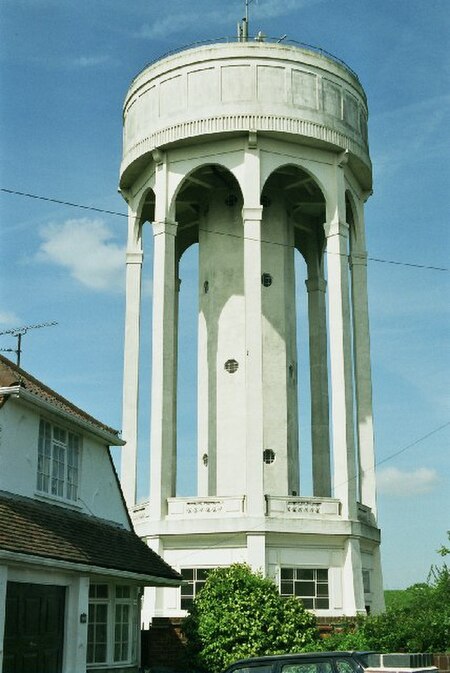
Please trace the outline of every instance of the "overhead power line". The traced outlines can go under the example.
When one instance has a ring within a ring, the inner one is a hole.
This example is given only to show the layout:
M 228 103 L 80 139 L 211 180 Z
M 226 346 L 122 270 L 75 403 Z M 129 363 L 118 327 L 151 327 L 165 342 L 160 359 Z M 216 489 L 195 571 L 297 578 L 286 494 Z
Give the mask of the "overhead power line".
M 80 209 L 126 218 L 129 216 L 125 213 L 67 201 L 46 196 L 33 194 L 0 187 L 0 191 L 8 194 L 25 197 Z M 367 256 L 367 260 L 369 261 L 426 270 L 430 270 L 444 272 L 449 272 L 450 268 L 415 263 L 405 262 L 398 260 L 392 260 Z M 208 232 L 223 236 L 228 236 L 238 238 L 244 238 L 247 240 L 254 240 L 247 237 L 242 237 L 236 234 L 229 232 L 224 232 L 208 230 Z M 275 241 L 261 240 L 262 243 L 277 245 L 284 247 L 294 247 L 289 244 L 274 242 Z M 332 253 L 325 251 L 328 254 L 341 254 L 339 253 Z M 344 252 L 342 256 L 347 256 Z
M 119 212 L 81 204 L 66 201 L 50 197 L 23 192 L 0 187 L 1 192 L 7 193 L 15 195 L 55 203 L 60 205 L 64 205 L 72 207 L 116 216 L 127 217 L 127 214 Z
M 440 426 L 428 432 L 402 448 L 392 453 L 385 458 L 375 463 L 375 468 L 382 464 L 391 460 L 401 454 L 412 448 L 426 439 L 444 429 L 450 425 L 450 420 Z M 217 548 L 225 543 L 230 542 L 242 535 L 242 532 L 238 532 L 230 535 L 222 540 L 221 543 L 211 545 L 207 548 L 209 549 Z M 249 532 L 257 532 L 261 530 L 265 527 L 266 523 L 266 522 L 258 526 L 254 526 Z M 333 488 L 343 486 L 356 478 L 356 476 L 350 479 L 340 483 Z M 191 552 L 184 555 L 181 560 L 184 561 L 192 556 L 194 552 Z M 304 496 L 306 499 L 311 496 Z M 301 494 L 299 497 L 302 498 Z
M 420 437 L 407 445 L 401 449 L 389 455 L 385 458 L 376 462 L 376 467 L 382 464 L 391 460 L 401 454 L 412 448 L 426 439 L 444 429 L 450 425 L 450 421 L 449 421 Z

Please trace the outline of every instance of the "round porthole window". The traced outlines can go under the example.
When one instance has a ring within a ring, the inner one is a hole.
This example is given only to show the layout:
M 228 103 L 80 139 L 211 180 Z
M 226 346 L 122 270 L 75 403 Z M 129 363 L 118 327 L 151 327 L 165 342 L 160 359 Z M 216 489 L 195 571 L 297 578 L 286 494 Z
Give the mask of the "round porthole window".
M 227 372 L 231 374 L 236 372 L 239 366 L 238 362 L 234 359 L 230 359 L 225 362 L 225 363 L 224 367 Z
M 263 451 L 263 462 L 266 464 L 272 464 L 275 460 L 275 453 L 272 449 L 267 449 Z
M 262 286 L 267 287 L 271 286 L 272 282 L 272 276 L 268 273 L 263 273 L 261 277 Z

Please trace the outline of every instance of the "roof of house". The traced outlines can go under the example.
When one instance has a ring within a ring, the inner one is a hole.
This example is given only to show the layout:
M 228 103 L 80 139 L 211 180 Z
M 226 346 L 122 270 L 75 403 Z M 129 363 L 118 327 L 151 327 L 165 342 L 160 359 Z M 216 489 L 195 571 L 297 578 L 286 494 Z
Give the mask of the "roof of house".
M 118 437 L 119 431 L 112 428 L 102 423 L 63 397 L 2 355 L 0 355 L 0 388 L 12 387 L 17 385 L 34 395 L 45 402 L 50 403 L 55 409 L 70 415 L 76 420 L 80 420 L 96 429 Z M 5 400 L 0 391 L 0 408 Z
M 0 491 L 0 550 L 76 564 L 94 566 L 98 568 L 136 574 L 146 581 L 142 583 L 177 584 L 181 582 L 181 576 L 139 538 L 134 532 L 124 529 L 120 525 L 78 512 L 59 505 L 50 504 L 14 494 Z

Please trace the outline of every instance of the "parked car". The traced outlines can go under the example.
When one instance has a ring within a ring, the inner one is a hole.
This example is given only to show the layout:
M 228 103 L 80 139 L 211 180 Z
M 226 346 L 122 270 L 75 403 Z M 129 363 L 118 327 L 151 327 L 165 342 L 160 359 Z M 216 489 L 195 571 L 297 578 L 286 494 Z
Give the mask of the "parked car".
M 223 673 L 363 673 L 367 663 L 368 652 L 320 652 L 316 653 L 304 653 L 276 655 L 249 658 L 238 661 L 228 667 Z

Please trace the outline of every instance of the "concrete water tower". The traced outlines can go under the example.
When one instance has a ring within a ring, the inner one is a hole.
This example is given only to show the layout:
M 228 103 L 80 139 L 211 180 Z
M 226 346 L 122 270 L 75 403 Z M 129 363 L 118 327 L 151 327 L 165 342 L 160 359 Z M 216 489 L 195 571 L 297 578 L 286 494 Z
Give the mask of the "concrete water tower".
M 376 512 L 364 218 L 364 205 L 373 185 L 367 138 L 367 101 L 357 75 L 331 55 L 290 44 L 246 40 L 245 32 L 237 42 L 207 44 L 172 54 L 146 67 L 132 82 L 124 104 L 124 152 L 119 186 L 129 208 L 124 386 L 122 485 L 138 533 L 188 580 L 183 589 L 161 589 L 146 600 L 146 616 L 180 616 L 201 587 L 209 569 L 240 561 L 260 569 L 277 583 L 282 594 L 300 596 L 307 607 L 326 618 L 383 609 L 383 597 Z M 177 498 L 177 366 L 179 263 L 184 251 L 198 242 L 198 410 L 197 495 Z M 141 307 L 142 231 L 144 223 L 151 223 L 154 240 L 150 467 L 150 501 L 136 505 L 138 402 L 139 378 L 139 331 Z M 299 375 L 309 379 L 313 494 L 302 495 L 299 484 L 303 430 L 299 434 L 297 387 Z M 309 372 L 299 371 L 296 332 L 295 249 L 305 259 L 309 345 Z

